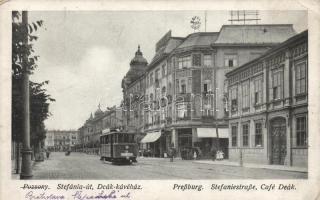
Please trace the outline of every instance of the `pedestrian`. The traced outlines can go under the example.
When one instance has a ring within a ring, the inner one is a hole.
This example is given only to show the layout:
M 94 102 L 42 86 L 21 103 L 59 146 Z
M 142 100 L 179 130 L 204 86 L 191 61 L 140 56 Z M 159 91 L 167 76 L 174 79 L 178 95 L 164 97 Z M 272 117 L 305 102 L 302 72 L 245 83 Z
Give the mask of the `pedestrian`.
M 197 154 L 196 150 L 194 150 L 193 155 L 193 159 L 196 160 L 197 158 Z
M 176 151 L 173 144 L 172 143 L 169 149 L 170 155 L 170 162 L 173 162 L 173 158 L 175 157 Z
M 216 155 L 217 151 L 216 147 L 213 145 L 210 151 L 211 152 L 212 160 L 214 161 L 216 159 Z
M 48 149 L 46 149 L 46 158 L 49 159 L 50 154 L 50 150 Z

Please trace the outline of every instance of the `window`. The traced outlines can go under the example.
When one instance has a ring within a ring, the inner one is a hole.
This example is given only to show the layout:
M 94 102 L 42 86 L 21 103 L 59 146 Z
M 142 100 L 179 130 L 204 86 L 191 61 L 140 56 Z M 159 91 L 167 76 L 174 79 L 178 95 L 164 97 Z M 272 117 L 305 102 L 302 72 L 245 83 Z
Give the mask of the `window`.
M 204 80 L 203 87 L 203 91 L 205 94 L 211 91 L 211 81 L 209 80 Z
M 254 102 L 255 104 L 259 104 L 262 103 L 262 79 L 261 77 L 254 80 Z
M 297 117 L 296 120 L 296 126 L 297 142 L 297 146 L 306 146 L 307 144 L 307 138 L 306 121 L 306 117 L 304 116 L 302 117 Z
M 155 79 L 156 81 L 159 80 L 160 76 L 160 69 L 156 69 L 155 74 Z
M 180 88 L 179 83 L 179 79 L 177 79 L 176 82 L 176 93 L 178 93 Z
M 236 147 L 237 145 L 237 126 L 232 126 L 231 132 L 232 136 L 232 147 Z
M 210 55 L 204 55 L 204 66 L 206 67 L 208 67 L 212 66 L 212 56 Z
M 190 67 L 191 65 L 191 60 L 190 56 L 184 56 L 186 57 L 182 57 L 178 58 L 178 65 L 179 69 L 186 68 Z
M 188 80 L 188 84 L 187 82 L 188 87 L 187 88 L 187 92 L 190 93 L 192 92 L 192 77 L 189 77 Z
M 167 65 L 167 74 L 171 74 L 171 72 L 173 64 L 173 58 L 170 58 Z
M 180 93 L 185 94 L 186 92 L 186 85 L 185 80 L 181 80 L 181 89 Z
M 263 141 L 262 128 L 262 124 L 261 122 L 257 122 L 256 124 L 255 122 L 255 146 L 260 147 L 264 146 L 263 145 Z
M 178 66 L 178 61 L 176 57 L 172 57 L 172 70 L 175 70 Z
M 242 84 L 242 108 L 244 109 L 249 108 L 249 95 L 250 91 L 248 90 L 250 90 L 249 86 L 249 82 L 246 82 Z
M 225 67 L 236 67 L 237 65 L 237 55 L 225 55 Z
M 272 84 L 272 88 L 273 100 L 282 98 L 282 89 L 283 75 L 282 71 L 274 71 L 273 74 Z
M 306 63 L 301 63 L 296 66 L 295 75 L 296 80 L 295 83 L 296 93 L 297 95 L 301 94 L 305 94 L 306 92 Z
M 163 98 L 166 94 L 166 87 L 164 85 L 162 88 L 161 95 L 162 93 L 162 96 Z
M 201 54 L 193 54 L 192 58 L 192 62 L 193 66 L 201 66 Z
M 206 83 L 204 83 L 203 88 L 204 93 L 207 93 L 208 91 L 208 84 Z
M 166 73 L 166 65 L 164 65 L 166 64 L 162 65 L 162 77 L 165 77 Z
M 153 94 L 151 92 L 150 97 L 150 102 L 153 102 Z
M 242 142 L 244 143 L 242 143 L 244 147 L 249 146 L 249 125 L 247 124 L 245 124 L 242 126 L 243 130 L 242 129 L 243 136 L 243 140 Z
M 179 118 L 183 118 L 187 117 L 187 105 L 184 103 L 178 103 L 177 106 L 177 117 Z
M 153 73 L 151 71 L 150 76 L 150 84 L 148 85 L 153 85 L 154 80 L 153 79 Z
M 237 93 L 237 88 L 235 87 L 233 88 L 232 88 L 230 93 L 232 94 L 230 94 L 231 100 L 231 110 L 232 112 L 236 112 L 238 109 Z

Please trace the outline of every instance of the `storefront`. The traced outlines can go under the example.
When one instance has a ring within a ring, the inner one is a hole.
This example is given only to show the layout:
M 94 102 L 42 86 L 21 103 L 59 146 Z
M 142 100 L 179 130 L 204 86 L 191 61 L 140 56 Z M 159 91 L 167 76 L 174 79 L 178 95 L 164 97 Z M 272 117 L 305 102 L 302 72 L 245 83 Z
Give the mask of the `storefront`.
M 151 132 L 147 133 L 144 137 L 140 142 L 140 143 L 145 144 L 144 149 L 142 149 L 143 153 L 143 156 L 158 157 L 160 157 L 160 150 L 159 145 L 160 147 L 160 142 L 159 138 L 161 137 L 161 131 L 154 131 L 156 132 Z
M 197 128 L 196 134 L 196 138 L 194 143 L 194 147 L 196 147 L 200 148 L 201 152 L 201 159 L 208 159 L 212 158 L 212 152 L 217 151 L 218 149 L 218 143 L 219 141 L 219 146 L 221 150 L 222 150 L 224 154 L 224 158 L 227 159 L 228 157 L 228 136 L 229 138 L 228 132 L 228 128 L 218 128 L 218 134 L 217 136 L 216 128 Z

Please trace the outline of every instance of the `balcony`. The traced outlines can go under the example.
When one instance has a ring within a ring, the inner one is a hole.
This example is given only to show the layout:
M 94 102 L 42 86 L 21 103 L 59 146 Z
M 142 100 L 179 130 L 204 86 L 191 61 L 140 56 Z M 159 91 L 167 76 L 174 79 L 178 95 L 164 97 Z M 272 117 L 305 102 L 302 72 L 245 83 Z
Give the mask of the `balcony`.
M 177 121 L 184 121 L 191 120 L 191 117 L 189 116 L 185 116 L 183 117 L 177 117 Z
M 190 102 L 191 100 L 191 93 L 180 93 L 176 95 L 176 101 L 179 102 Z

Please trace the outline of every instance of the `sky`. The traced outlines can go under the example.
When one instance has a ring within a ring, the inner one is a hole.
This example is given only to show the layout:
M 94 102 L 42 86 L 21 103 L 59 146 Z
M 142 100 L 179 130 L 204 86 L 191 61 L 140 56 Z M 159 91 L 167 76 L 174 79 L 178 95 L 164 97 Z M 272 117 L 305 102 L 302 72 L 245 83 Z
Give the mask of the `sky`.
M 39 83 L 49 79 L 49 83 L 46 87 L 47 91 L 56 101 L 51 103 L 49 109 L 52 115 L 45 121 L 46 129 L 79 129 L 88 117 L 97 110 L 99 103 L 102 110 L 115 105 L 119 105 L 122 99 L 121 80 L 129 69 L 129 64 L 140 44 L 144 57 L 150 62 L 155 52 L 155 44 L 167 31 L 172 30 L 172 36 L 185 37 L 194 31 L 190 26 L 190 21 L 193 16 L 200 16 L 202 24 L 199 31 L 204 31 L 204 11 L 75 11 L 31 11 L 29 15 L 29 22 L 44 20 L 44 26 L 38 30 L 36 34 L 39 38 L 34 44 L 35 54 L 40 56 L 37 67 L 30 79 Z M 307 13 L 303 11 L 259 11 L 260 24 L 293 24 L 297 33 L 307 29 Z M 207 11 L 207 32 L 218 32 L 223 24 L 231 24 L 228 20 L 230 16 L 229 11 Z

